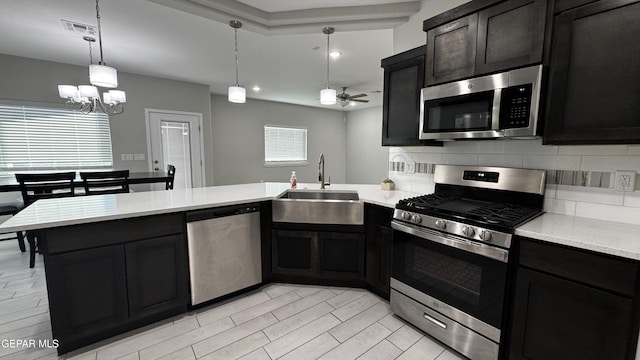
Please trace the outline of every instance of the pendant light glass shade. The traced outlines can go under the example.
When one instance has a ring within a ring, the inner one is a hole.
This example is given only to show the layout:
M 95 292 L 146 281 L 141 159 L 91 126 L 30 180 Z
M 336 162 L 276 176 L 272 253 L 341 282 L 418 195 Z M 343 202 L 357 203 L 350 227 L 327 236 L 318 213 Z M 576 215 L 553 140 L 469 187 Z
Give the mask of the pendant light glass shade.
M 117 71 L 115 68 L 103 65 L 91 64 L 89 67 L 89 72 L 90 82 L 92 85 L 109 88 L 114 88 L 118 86 Z
M 99 96 L 98 90 L 95 86 L 87 85 L 79 85 L 78 87 L 80 95 L 80 97 L 93 98 L 98 98 Z
M 320 101 L 322 105 L 334 105 L 336 102 L 336 91 L 337 90 L 328 88 L 326 89 L 322 89 L 320 92 Z
M 246 101 L 246 90 L 244 87 L 236 86 L 229 86 L 228 91 L 228 100 L 229 102 L 238 103 L 245 103 Z

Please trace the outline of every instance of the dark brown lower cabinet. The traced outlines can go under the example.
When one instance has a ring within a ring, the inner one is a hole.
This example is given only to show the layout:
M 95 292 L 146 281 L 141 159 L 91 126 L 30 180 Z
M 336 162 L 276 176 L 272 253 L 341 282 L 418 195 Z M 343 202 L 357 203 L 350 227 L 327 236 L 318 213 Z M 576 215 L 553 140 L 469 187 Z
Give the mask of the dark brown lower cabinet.
M 362 279 L 364 275 L 364 234 L 359 232 L 314 231 L 274 229 L 272 235 L 272 270 L 274 275 L 284 275 L 302 278 L 347 279 Z
M 513 301 L 511 329 L 507 343 L 509 360 L 564 360 L 569 359 L 592 360 L 631 360 L 635 358 L 638 317 L 634 282 L 637 277 L 637 265 L 628 261 L 575 250 L 530 242 L 526 242 L 521 250 L 521 259 L 525 262 L 518 267 Z M 612 280 L 605 283 L 600 281 L 608 278 Z
M 174 235 L 164 237 L 133 242 L 124 245 L 125 247 L 129 309 L 130 318 L 140 318 L 164 312 L 188 303 L 188 288 L 185 276 L 186 258 L 187 260 L 186 248 L 182 245 L 184 241 L 181 235 Z
M 366 252 L 366 273 L 365 279 L 369 289 L 384 298 L 389 299 L 390 293 L 390 285 L 393 239 L 393 233 L 390 226 L 393 214 L 393 209 L 370 204 L 365 204 Z
M 45 230 L 41 245 L 44 257 L 53 338 L 59 341 L 58 353 L 62 354 L 97 341 L 186 311 L 189 301 L 187 255 L 183 215 L 172 214 L 64 227 Z
M 94 249 L 76 251 L 50 256 L 46 261 L 47 283 L 53 338 L 59 340 L 61 350 L 73 349 L 83 345 L 85 339 L 98 339 L 102 330 L 116 327 L 128 319 L 127 283 L 126 278 L 124 248 L 120 246 L 107 246 Z

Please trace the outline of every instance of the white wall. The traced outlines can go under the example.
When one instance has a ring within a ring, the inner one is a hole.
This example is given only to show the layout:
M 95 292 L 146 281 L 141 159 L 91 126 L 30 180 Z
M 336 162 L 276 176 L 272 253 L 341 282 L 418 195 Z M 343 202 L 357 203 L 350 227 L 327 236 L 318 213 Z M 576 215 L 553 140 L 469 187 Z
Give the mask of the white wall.
M 422 0 L 421 8 L 419 12 L 410 17 L 408 22 L 395 28 L 393 34 L 393 48 L 395 54 L 420 46 L 425 45 L 426 41 L 426 34 L 422 29 L 423 21 L 467 2 L 470 0 Z
M 388 163 L 387 163 L 389 148 L 381 146 L 382 130 L 382 107 L 375 107 L 366 109 L 347 112 L 346 168 L 346 183 L 371 184 L 378 184 L 388 176 Z
M 346 122 L 344 112 L 340 111 L 250 99 L 244 104 L 228 103 L 226 96 L 211 95 L 212 128 L 214 175 L 214 185 L 249 183 L 264 181 L 289 181 L 291 171 L 296 171 L 298 182 L 316 183 L 318 176 L 318 162 L 321 152 L 325 157 L 325 167 L 326 181 L 330 175 L 332 183 L 345 183 Z M 308 131 L 308 166 L 264 167 L 264 124 L 306 127 Z
M 211 143 L 211 121 L 209 87 L 205 85 L 119 72 L 119 89 L 126 91 L 127 101 L 124 114 L 110 117 L 114 168 L 136 171 L 148 171 L 148 161 L 121 161 L 121 153 L 137 154 L 147 154 L 145 118 L 144 108 L 150 108 L 203 113 L 205 139 L 204 144 L 207 155 L 212 152 Z M 5 100 L 20 103 L 30 103 L 44 105 L 63 106 L 64 100 L 58 97 L 57 84 L 80 84 L 87 83 L 87 67 L 45 61 L 0 54 L 0 101 Z M 209 157 L 206 157 L 207 183 L 212 184 L 213 165 Z

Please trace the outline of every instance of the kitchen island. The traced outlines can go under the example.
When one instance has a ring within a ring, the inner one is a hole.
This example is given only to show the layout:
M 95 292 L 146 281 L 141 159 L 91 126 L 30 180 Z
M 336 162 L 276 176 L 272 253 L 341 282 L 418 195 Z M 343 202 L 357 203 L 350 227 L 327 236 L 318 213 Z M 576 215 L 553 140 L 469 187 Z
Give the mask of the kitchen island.
M 58 352 L 62 354 L 105 338 L 188 311 L 189 305 L 189 277 L 185 213 L 193 211 L 250 203 L 265 204 L 288 189 L 288 183 L 257 183 L 203 188 L 39 200 L 0 226 L 5 232 L 9 229 L 37 231 L 40 251 L 44 258 L 53 338 L 59 342 Z M 332 185 L 328 190 L 349 190 L 358 192 L 360 201 L 386 207 L 393 207 L 398 200 L 416 195 L 408 192 L 380 190 L 379 185 Z M 318 184 L 299 184 L 298 189 L 318 189 Z M 270 247 L 262 245 L 268 251 Z

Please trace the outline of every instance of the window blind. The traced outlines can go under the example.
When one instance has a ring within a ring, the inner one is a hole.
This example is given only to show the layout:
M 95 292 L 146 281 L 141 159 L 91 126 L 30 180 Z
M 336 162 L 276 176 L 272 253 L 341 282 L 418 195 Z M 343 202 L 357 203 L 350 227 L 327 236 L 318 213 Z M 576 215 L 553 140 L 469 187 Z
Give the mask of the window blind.
M 71 110 L 24 106 L 14 106 L 0 105 L 0 171 L 16 171 L 46 169 L 72 169 L 110 167 L 113 165 L 109 119 L 105 113 L 94 113 L 84 114 L 78 111 Z
M 298 162 L 307 162 L 307 128 L 301 128 L 265 125 L 264 129 L 265 139 L 265 163 L 272 164 Z

